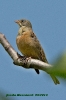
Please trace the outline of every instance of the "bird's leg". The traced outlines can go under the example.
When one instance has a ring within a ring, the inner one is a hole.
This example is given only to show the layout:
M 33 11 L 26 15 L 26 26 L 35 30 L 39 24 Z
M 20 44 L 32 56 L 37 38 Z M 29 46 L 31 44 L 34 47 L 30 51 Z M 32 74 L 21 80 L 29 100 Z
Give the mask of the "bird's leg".
M 18 57 L 20 58 L 24 57 L 22 56 L 17 52 Z

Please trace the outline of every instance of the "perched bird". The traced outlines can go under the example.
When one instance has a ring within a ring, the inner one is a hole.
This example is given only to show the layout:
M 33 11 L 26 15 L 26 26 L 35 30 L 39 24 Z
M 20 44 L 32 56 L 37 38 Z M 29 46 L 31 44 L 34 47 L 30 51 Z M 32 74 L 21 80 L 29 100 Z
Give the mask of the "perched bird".
M 46 58 L 45 54 L 42 47 L 41 48 L 41 43 L 40 45 L 39 41 L 34 33 L 32 28 L 32 24 L 30 23 L 31 22 L 25 19 L 20 19 L 22 20 L 16 20 L 15 22 L 19 25 L 19 29 L 18 34 L 16 38 L 16 43 L 18 48 L 23 55 L 27 57 L 31 57 L 35 59 L 38 59 L 44 62 L 48 63 L 47 59 Z M 50 75 L 53 80 L 55 84 L 60 84 L 60 83 L 56 77 L 50 74 Z M 38 73 L 36 74 L 39 74 L 39 70 L 37 69 L 34 70 Z

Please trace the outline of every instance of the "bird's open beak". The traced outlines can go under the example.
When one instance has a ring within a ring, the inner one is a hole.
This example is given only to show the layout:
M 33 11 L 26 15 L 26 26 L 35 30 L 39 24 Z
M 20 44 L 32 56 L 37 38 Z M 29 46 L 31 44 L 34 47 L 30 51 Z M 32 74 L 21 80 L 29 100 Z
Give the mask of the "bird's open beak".
M 21 27 L 22 26 L 20 20 L 16 20 L 15 23 L 16 23 Z

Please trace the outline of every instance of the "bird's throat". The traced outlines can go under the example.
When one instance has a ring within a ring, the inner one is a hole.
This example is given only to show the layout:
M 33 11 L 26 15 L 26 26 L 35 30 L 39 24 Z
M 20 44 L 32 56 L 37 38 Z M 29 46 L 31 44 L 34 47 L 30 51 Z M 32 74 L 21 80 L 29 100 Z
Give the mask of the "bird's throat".
M 33 29 L 30 28 L 25 26 L 23 26 L 19 28 L 18 35 L 23 35 L 25 31 L 26 32 L 27 32 Z

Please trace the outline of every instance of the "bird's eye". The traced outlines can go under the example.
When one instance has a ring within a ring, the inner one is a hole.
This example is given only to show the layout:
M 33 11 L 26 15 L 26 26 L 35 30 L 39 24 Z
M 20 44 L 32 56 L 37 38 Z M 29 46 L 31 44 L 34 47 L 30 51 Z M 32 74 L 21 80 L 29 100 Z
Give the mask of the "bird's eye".
M 20 21 L 23 22 L 24 22 L 24 20 Z

